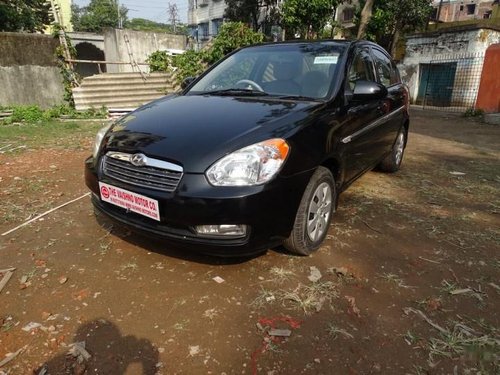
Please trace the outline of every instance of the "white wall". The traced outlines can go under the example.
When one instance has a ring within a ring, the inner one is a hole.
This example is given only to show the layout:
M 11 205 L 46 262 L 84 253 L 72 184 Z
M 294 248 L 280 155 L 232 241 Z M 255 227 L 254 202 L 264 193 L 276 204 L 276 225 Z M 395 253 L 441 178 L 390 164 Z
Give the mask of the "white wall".
M 439 32 L 409 36 L 407 39 L 405 59 L 398 65 L 403 81 L 408 84 L 412 103 L 416 99 L 418 92 L 420 72 L 420 64 L 426 64 L 436 60 L 445 60 L 449 61 L 454 59 L 457 61 L 462 57 L 470 56 L 484 53 L 490 44 L 500 43 L 500 31 L 489 29 L 476 29 L 472 30 Z M 477 90 L 480 77 L 468 81 L 469 89 Z

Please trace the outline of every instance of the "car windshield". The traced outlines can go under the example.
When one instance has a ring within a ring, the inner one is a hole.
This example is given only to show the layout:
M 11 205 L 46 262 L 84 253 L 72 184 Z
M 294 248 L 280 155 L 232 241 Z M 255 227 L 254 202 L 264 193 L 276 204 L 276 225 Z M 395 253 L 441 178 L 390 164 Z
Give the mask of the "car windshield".
M 275 96 L 302 99 L 323 99 L 328 96 L 333 85 L 338 79 L 341 58 L 346 49 L 346 44 L 333 42 L 273 44 L 245 48 L 223 60 L 190 89 L 187 95 L 218 95 Z

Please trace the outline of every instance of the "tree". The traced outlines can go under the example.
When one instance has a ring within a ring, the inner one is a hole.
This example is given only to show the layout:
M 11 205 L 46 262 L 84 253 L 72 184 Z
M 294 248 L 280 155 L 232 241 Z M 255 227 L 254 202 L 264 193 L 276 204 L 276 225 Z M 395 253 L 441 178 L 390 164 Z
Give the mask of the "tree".
M 362 39 L 366 37 L 366 29 L 370 20 L 372 16 L 372 12 L 374 1 L 375 0 L 367 0 L 362 10 L 361 15 L 360 23 L 359 25 L 357 37 L 358 39 Z
M 282 22 L 288 33 L 299 33 L 301 36 L 309 39 L 315 36 L 319 37 L 321 33 L 328 21 L 332 16 L 340 0 L 310 0 L 306 1 L 300 0 L 285 0 L 282 11 Z
M 373 13 L 366 30 L 368 38 L 376 41 L 383 46 L 394 56 L 399 38 L 402 33 L 413 32 L 425 26 L 432 11 L 432 0 L 379 0 L 374 4 Z
M 232 22 L 242 22 L 251 26 L 254 31 L 258 31 L 262 26 L 263 24 L 274 23 L 279 18 L 278 1 L 276 0 L 225 0 L 227 6 L 224 13 L 224 18 Z
M 223 58 L 227 54 L 238 48 L 262 42 L 264 39 L 264 35 L 254 31 L 241 22 L 229 22 L 223 24 L 218 35 L 215 38 L 210 49 L 209 50 L 205 59 L 207 63 L 212 64 Z
M 224 13 L 224 18 L 232 22 L 242 22 L 251 25 L 254 31 L 257 31 L 259 27 L 259 23 L 260 9 L 262 1 L 260 0 L 225 0 L 227 6 Z
M 50 4 L 43 0 L 3 0 L 0 4 L 0 31 L 17 32 L 43 32 L 47 25 L 49 25 L 53 19 L 50 9 Z
M 125 6 L 121 5 L 118 11 L 118 1 L 114 0 L 92 0 L 87 7 L 79 7 L 73 3 L 72 8 L 72 22 L 75 31 L 100 32 L 104 27 L 121 28 L 125 22 L 126 24 L 128 10 Z
M 152 71 L 165 71 L 171 68 L 175 68 L 176 77 L 179 83 L 186 78 L 196 76 L 200 74 L 210 65 L 216 62 L 235 49 L 249 45 L 262 42 L 265 39 L 263 34 L 255 32 L 242 22 L 228 22 L 223 24 L 219 33 L 214 39 L 212 44 L 205 50 L 199 51 L 189 50 L 182 54 L 171 57 L 164 51 L 159 51 L 155 52 L 149 56 L 147 61 Z

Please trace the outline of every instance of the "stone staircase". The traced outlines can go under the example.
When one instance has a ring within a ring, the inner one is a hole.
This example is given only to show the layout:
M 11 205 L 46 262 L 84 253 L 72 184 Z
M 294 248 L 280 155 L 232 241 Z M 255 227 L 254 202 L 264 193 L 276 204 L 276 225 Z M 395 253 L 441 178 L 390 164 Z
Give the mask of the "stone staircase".
M 138 72 L 130 73 L 108 73 L 100 74 L 84 78 L 81 83 L 81 86 L 73 89 L 73 94 L 76 110 L 83 110 L 91 108 L 99 108 L 104 106 L 110 109 L 134 109 L 142 105 L 159 98 L 178 89 L 174 74 L 170 73 L 144 73 L 144 77 Z

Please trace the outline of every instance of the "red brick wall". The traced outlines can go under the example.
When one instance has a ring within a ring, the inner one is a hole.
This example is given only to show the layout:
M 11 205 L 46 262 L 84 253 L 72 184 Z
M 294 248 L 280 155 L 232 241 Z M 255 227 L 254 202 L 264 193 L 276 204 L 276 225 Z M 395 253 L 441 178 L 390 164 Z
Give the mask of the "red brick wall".
M 500 76 L 499 72 L 500 60 L 500 44 L 494 44 L 489 47 L 486 52 L 477 100 L 476 103 L 476 108 L 481 109 L 488 113 L 496 113 L 500 112 Z

